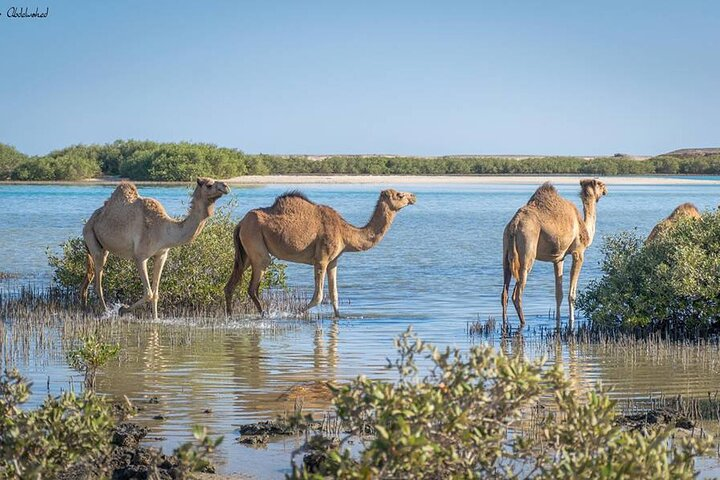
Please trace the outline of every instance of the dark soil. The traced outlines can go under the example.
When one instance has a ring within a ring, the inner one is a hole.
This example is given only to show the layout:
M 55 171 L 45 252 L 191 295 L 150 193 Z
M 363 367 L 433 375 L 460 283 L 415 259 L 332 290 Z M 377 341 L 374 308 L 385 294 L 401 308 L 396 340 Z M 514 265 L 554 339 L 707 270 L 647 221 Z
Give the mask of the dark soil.
M 637 430 L 652 426 L 656 426 L 671 425 L 675 427 L 689 430 L 695 427 L 694 422 L 689 419 L 684 415 L 679 412 L 666 408 L 655 409 L 640 413 L 620 416 L 618 420 L 619 424 L 624 426 L 633 430 Z
M 125 422 L 118 425 L 112 433 L 111 450 L 108 455 L 103 455 L 92 462 L 75 464 L 59 477 L 60 480 L 87 480 L 100 478 L 104 475 L 113 480 L 144 480 L 152 478 L 159 478 L 165 480 L 171 480 L 187 478 L 180 466 L 177 458 L 172 455 L 166 455 L 156 448 L 140 446 L 140 441 L 148 434 L 148 429 L 133 423 Z
M 238 431 L 242 436 L 261 435 L 276 436 L 295 435 L 301 432 L 295 427 L 283 421 L 263 421 L 255 423 L 240 426 Z

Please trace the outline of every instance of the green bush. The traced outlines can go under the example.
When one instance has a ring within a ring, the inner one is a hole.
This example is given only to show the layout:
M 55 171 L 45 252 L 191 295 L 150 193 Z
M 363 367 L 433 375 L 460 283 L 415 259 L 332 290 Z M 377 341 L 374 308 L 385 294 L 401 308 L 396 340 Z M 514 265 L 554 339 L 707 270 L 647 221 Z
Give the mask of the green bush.
M 357 455 L 344 445 L 329 451 L 313 473 L 294 465 L 290 478 L 388 479 L 401 478 L 431 479 L 448 478 L 463 479 L 486 478 L 591 479 L 694 478 L 694 456 L 709 449 L 709 441 L 695 439 L 669 440 L 670 431 L 657 429 L 646 433 L 621 429 L 616 424 L 615 403 L 603 392 L 579 396 L 564 376 L 560 367 L 545 368 L 542 360 L 534 362 L 509 357 L 487 346 L 475 346 L 466 356 L 456 349 L 439 350 L 423 342 L 409 331 L 397 340 L 399 359 L 387 366 L 396 370 L 399 378 L 396 382 L 372 380 L 362 376 L 338 391 L 334 400 L 339 418 L 349 430 L 350 437 L 362 441 L 362 449 Z M 430 366 L 428 375 L 419 377 L 417 358 Z M 542 399 L 547 415 L 536 407 Z
M 105 366 L 109 360 L 117 357 L 120 350 L 119 344 L 112 344 L 99 341 L 93 336 L 89 336 L 81 340 L 83 344 L 67 352 L 67 358 L 70 366 L 84 375 L 84 382 L 86 390 L 95 390 L 96 378 L 99 369 Z
M 16 149 L 15 147 L 0 143 L 0 180 L 7 180 L 12 178 L 12 174 L 19 164 L 27 160 L 27 156 Z
M 73 465 L 89 467 L 89 472 L 81 478 L 115 478 L 113 470 L 131 459 L 125 457 L 118 463 L 111 450 L 116 419 L 112 416 L 109 405 L 91 391 L 86 391 L 81 397 L 67 391 L 58 397 L 48 397 L 40 407 L 32 410 L 20 407 L 30 396 L 29 384 L 16 370 L 0 375 L 0 479 L 16 479 L 39 480 L 57 478 L 60 473 L 70 476 L 61 478 L 74 478 Z M 205 427 L 197 426 L 192 429 L 196 441 L 182 444 L 172 452 L 177 459 L 164 459 L 160 452 L 136 450 L 135 455 L 143 457 L 144 462 L 149 461 L 149 478 L 162 478 L 159 469 L 172 460 L 176 462 L 172 477 L 181 479 L 192 478 L 191 472 L 202 471 L 213 471 L 210 456 L 224 438 L 210 439 Z
M 227 178 L 247 174 L 246 160 L 244 154 L 238 150 L 222 148 L 209 144 L 192 144 L 183 142 L 178 144 L 148 144 L 141 148 L 135 149 L 131 155 L 118 164 L 117 171 L 121 176 L 138 180 L 169 181 L 186 181 L 193 180 L 199 176 L 208 176 L 218 178 Z
M 29 397 L 29 385 L 15 370 L 0 375 L 0 478 L 44 479 L 53 477 L 79 459 L 95 458 L 107 452 L 114 422 L 104 401 L 90 392 L 86 392 L 80 397 L 69 391 L 58 397 L 48 397 L 41 406 L 33 410 L 19 408 Z
M 578 299 L 578 306 L 595 325 L 603 327 L 642 327 L 654 330 L 659 329 L 672 332 L 687 333 L 703 331 L 717 324 L 720 316 L 720 212 L 704 213 L 702 221 L 683 219 L 647 245 L 636 233 L 624 232 L 605 239 L 603 247 L 602 277 L 591 282 L 587 289 L 581 293 Z
M 236 224 L 229 215 L 234 205 L 230 202 L 216 210 L 215 215 L 208 220 L 202 233 L 190 244 L 171 249 L 160 283 L 160 306 L 170 306 L 200 308 L 221 307 L 224 301 L 224 287 L 230 275 L 234 260 L 234 245 L 232 236 Z M 104 270 L 103 285 L 106 300 L 130 303 L 142 297 L 143 290 L 135 263 L 110 254 Z M 62 244 L 60 255 L 48 251 L 49 263 L 53 270 L 53 280 L 55 284 L 78 292 L 86 271 L 86 250 L 82 237 L 75 237 Z M 285 265 L 273 262 L 267 270 L 261 288 L 286 287 Z M 241 288 L 246 288 L 250 273 L 248 268 Z M 152 272 L 152 259 L 148 268 Z
M 68 155 L 38 157 L 34 157 L 26 160 L 17 165 L 11 175 L 12 180 L 35 181 L 70 181 L 98 177 L 101 173 L 100 166 L 97 160 L 89 157 L 66 154 Z
M 222 442 L 225 437 L 221 436 L 211 439 L 207 434 L 207 428 L 203 426 L 197 425 L 192 428 L 193 437 L 196 443 L 187 442 L 174 449 L 173 453 L 178 459 L 181 470 L 185 472 L 205 472 L 210 471 L 214 472 L 211 461 L 211 455 Z

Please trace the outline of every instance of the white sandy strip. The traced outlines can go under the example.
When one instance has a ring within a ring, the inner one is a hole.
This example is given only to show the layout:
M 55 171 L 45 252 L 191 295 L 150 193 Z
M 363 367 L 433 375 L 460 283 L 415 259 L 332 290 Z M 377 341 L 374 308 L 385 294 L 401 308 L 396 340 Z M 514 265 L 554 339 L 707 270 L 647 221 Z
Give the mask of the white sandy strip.
M 538 184 L 548 181 L 558 184 L 577 184 L 580 179 L 589 176 L 554 175 L 550 176 L 539 175 L 457 176 L 433 176 L 373 175 L 268 175 L 266 176 L 245 176 L 229 178 L 223 181 L 238 185 L 297 184 L 445 184 Z M 720 180 L 699 179 L 692 177 L 635 176 L 608 176 L 599 178 L 609 185 L 720 185 Z

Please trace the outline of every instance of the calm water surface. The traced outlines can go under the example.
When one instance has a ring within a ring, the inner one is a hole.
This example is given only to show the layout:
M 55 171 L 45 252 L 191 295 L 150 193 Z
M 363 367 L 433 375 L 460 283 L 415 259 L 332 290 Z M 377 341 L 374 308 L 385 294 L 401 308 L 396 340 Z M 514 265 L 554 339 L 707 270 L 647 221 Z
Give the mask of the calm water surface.
M 183 319 L 170 319 L 154 327 L 119 321 L 114 335 L 123 345 L 123 358 L 99 378 L 99 391 L 118 396 L 124 395 L 146 407 L 138 419 L 152 427 L 153 442 L 169 450 L 187 438 L 192 424 L 202 423 L 227 438 L 220 453 L 221 471 L 251 473 L 260 478 L 279 478 L 288 470 L 290 453 L 298 446 L 293 439 L 258 450 L 234 443 L 234 430 L 241 424 L 271 418 L 293 408 L 286 394 L 292 386 L 319 380 L 346 381 L 361 373 L 386 378 L 386 358 L 395 356 L 392 339 L 411 325 L 427 341 L 466 348 L 473 343 L 466 333 L 468 321 L 500 316 L 502 230 L 515 211 L 527 201 L 537 185 L 393 185 L 395 189 L 416 192 L 418 203 L 400 212 L 385 239 L 369 252 L 343 255 L 339 265 L 339 288 L 343 320 L 329 320 L 330 309 L 324 305 L 317 320 L 301 321 L 292 318 L 244 319 L 234 328 L 189 328 Z M 545 354 L 551 362 L 562 361 L 571 376 L 583 389 L 602 381 L 620 399 L 644 398 L 648 395 L 704 395 L 720 386 L 720 357 L 706 352 L 645 350 L 631 352 L 598 347 L 554 348 L 528 338 L 524 347 L 511 344 L 507 349 L 534 358 Z M 48 283 L 50 274 L 44 253 L 71 236 L 80 235 L 83 221 L 111 194 L 112 186 L 4 186 L 0 186 L 0 271 L 20 274 L 23 282 Z M 691 200 L 701 209 L 716 208 L 720 194 L 718 187 L 696 185 L 610 186 L 608 195 L 598 205 L 597 238 L 587 252 L 579 289 L 599 275 L 601 236 L 635 228 L 643 236 L 678 204 Z M 66 367 L 61 341 L 50 334 L 46 343 L 51 347 L 16 357 L 19 369 L 36 383 L 33 402 L 41 401 L 46 392 L 56 393 L 78 382 L 77 374 Z M 372 211 L 380 189 L 386 185 L 303 186 L 305 193 L 316 202 L 332 205 L 350 222 L 364 225 Z M 554 282 L 551 264 L 537 263 L 528 281 L 524 302 L 529 326 L 555 326 L 548 314 L 554 307 Z M 238 218 L 250 208 L 269 205 L 286 187 L 233 188 Z M 141 194 L 159 199 L 173 216 L 185 213 L 189 190 L 179 187 L 142 187 Z M 313 273 L 310 266 L 288 265 L 289 284 L 310 291 Z M 559 186 L 559 191 L 579 204 L 578 186 Z M 13 331 L 10 320 L 3 341 L 8 346 Z M 160 404 L 146 404 L 151 396 L 158 396 Z M 161 413 L 164 420 L 151 419 Z

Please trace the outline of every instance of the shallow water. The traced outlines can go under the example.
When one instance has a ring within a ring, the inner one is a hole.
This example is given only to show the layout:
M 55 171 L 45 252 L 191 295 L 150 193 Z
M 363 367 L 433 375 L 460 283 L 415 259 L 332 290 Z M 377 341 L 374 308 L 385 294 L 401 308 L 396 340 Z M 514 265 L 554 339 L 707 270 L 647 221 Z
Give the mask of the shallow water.
M 184 319 L 174 319 L 152 326 L 121 322 L 113 335 L 123 344 L 123 358 L 99 377 L 99 391 L 118 396 L 126 395 L 146 408 L 138 418 L 154 427 L 151 435 L 165 438 L 154 442 L 169 450 L 188 438 L 191 425 L 201 423 L 209 426 L 212 433 L 227 435 L 220 453 L 221 471 L 253 473 L 260 478 L 277 478 L 288 469 L 290 452 L 297 447 L 295 440 L 274 444 L 263 450 L 235 444 L 233 431 L 240 424 L 267 419 L 292 409 L 295 402 L 282 397 L 293 385 L 321 380 L 345 381 L 361 373 L 376 377 L 387 376 L 386 358 L 395 356 L 392 339 L 411 325 L 427 341 L 466 348 L 474 342 L 466 333 L 468 321 L 500 316 L 502 230 L 516 209 L 523 205 L 538 185 L 391 185 L 417 194 L 418 203 L 401 211 L 385 239 L 372 251 L 344 255 L 339 264 L 339 288 L 344 319 L 328 320 L 329 308 L 323 305 L 319 320 L 301 321 L 292 318 L 248 319 L 229 326 L 190 328 Z M 623 349 L 589 346 L 556 348 L 534 340 L 529 333 L 524 350 L 513 344 L 507 348 L 533 358 L 546 354 L 550 362 L 561 361 L 573 379 L 584 389 L 602 381 L 619 399 L 642 399 L 651 394 L 704 396 L 720 386 L 720 368 L 717 351 Z M 107 197 L 113 188 L 97 186 L 4 186 L 0 186 L 0 271 L 16 273 L 25 279 L 44 284 L 50 279 L 44 251 L 81 232 L 82 223 Z M 599 275 L 601 236 L 634 227 L 643 235 L 680 203 L 692 200 L 701 210 L 717 207 L 718 187 L 694 185 L 635 186 L 609 186 L 609 194 L 598 204 L 598 237 L 587 252 L 579 289 Z M 31 350 L 11 358 L 36 385 L 33 403 L 41 400 L 49 388 L 52 394 L 78 384 L 78 375 L 66 367 L 60 340 L 48 332 L 48 349 Z M 381 186 L 303 186 L 307 195 L 316 202 L 332 205 L 352 223 L 363 224 L 371 213 Z M 555 326 L 548 314 L 554 307 L 554 284 L 551 264 L 537 263 L 530 276 L 524 302 L 530 327 Z M 268 205 L 287 187 L 233 188 L 238 217 L 252 207 Z M 159 199 L 171 214 L 181 215 L 186 208 L 188 189 L 177 187 L 142 187 L 141 194 Z M 287 274 L 291 285 L 310 290 L 312 279 L 311 266 L 289 265 Z M 558 190 L 579 204 L 578 187 L 562 186 Z M 13 329 L 10 321 L 3 340 L 7 346 Z M 146 403 L 151 396 L 159 397 L 159 404 Z M 306 407 L 325 407 L 324 403 L 306 403 Z M 160 413 L 166 418 L 153 420 Z

